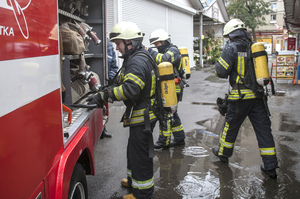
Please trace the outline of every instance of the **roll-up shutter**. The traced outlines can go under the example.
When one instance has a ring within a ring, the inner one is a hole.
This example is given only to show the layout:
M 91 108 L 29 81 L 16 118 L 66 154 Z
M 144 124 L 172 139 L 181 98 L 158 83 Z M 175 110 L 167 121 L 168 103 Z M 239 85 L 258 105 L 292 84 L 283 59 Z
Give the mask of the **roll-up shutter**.
M 122 20 L 131 21 L 135 23 L 136 23 L 143 33 L 145 33 L 144 42 L 143 42 L 146 46 L 150 46 L 149 39 L 150 33 L 154 30 L 160 28 L 166 29 L 167 25 L 166 20 L 166 10 L 165 6 L 162 5 L 155 2 L 150 1 L 146 0 L 123 0 L 122 3 Z
M 157 2 L 158 1 L 142 0 L 113 0 L 108 2 L 108 9 L 107 14 L 113 17 L 111 19 L 108 15 L 107 22 L 107 30 L 110 31 L 113 26 L 117 21 L 118 16 L 121 21 L 130 21 L 136 23 L 141 30 L 145 35 L 143 43 L 146 46 L 150 46 L 149 39 L 151 32 L 155 30 L 160 28 L 164 29 L 171 35 L 171 39 L 172 43 L 179 47 L 187 47 L 190 61 L 190 65 L 193 66 L 193 18 L 192 14 L 172 8 Z M 120 8 L 120 13 L 116 14 L 116 8 L 118 5 Z
M 171 34 L 171 41 L 178 47 L 187 47 L 189 55 L 189 57 L 190 65 L 193 66 L 193 16 L 190 14 L 183 12 L 170 8 L 168 10 L 169 30 L 169 34 Z
M 114 10 L 115 9 L 114 6 L 114 1 L 112 0 L 106 1 L 107 3 L 107 25 L 106 23 L 107 27 L 107 32 L 110 32 L 114 25 L 115 16 L 114 13 L 115 13 Z

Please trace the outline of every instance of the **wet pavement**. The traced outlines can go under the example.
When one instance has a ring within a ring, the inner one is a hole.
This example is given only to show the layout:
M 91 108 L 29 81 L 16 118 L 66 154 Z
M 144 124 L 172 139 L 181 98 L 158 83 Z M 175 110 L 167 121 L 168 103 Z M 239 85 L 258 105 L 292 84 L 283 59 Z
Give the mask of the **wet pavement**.
M 215 102 L 218 97 L 224 97 L 229 88 L 227 80 L 223 80 L 215 77 L 213 66 L 193 69 L 189 83 L 190 87 L 185 87 L 183 101 L 179 103 L 178 112 L 183 124 L 186 135 L 186 145 L 159 151 L 155 151 L 154 164 L 155 192 L 155 199 L 222 198 L 222 199 L 241 198 L 300 198 L 300 144 L 300 85 L 293 85 L 291 80 L 274 80 L 276 90 L 278 94 L 269 98 L 269 105 L 271 116 L 273 134 L 276 145 L 277 155 L 280 167 L 277 171 L 278 177 L 275 181 L 261 172 L 260 167 L 262 163 L 256 138 L 250 121 L 246 119 L 241 128 L 235 144 L 234 152 L 228 164 L 221 163 L 217 157 L 212 154 L 211 150 L 213 146 L 217 146 L 224 119 L 218 112 Z M 114 136 L 110 138 L 101 139 L 95 150 L 96 168 L 96 176 L 88 176 L 89 199 L 118 199 L 129 193 L 128 189 L 122 187 L 120 183 L 121 179 L 126 177 L 126 150 L 129 128 L 123 128 L 119 122 L 125 109 L 122 103 L 118 102 L 111 105 L 110 110 L 110 118 L 106 129 Z M 158 136 L 158 124 L 154 131 L 154 142 Z M 270 63 L 276 59 L 271 59 Z

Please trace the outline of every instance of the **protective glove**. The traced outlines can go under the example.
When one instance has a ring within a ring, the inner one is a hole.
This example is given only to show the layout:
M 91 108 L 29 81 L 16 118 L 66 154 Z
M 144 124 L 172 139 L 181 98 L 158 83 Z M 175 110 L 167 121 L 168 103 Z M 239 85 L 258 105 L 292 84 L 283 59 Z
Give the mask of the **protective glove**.
M 103 108 L 104 101 L 103 100 L 101 96 L 101 95 L 100 91 L 99 93 L 97 93 L 91 96 L 87 99 L 87 101 L 89 105 L 92 104 L 96 104 L 98 108 Z
M 227 99 L 217 98 L 217 103 L 218 109 L 221 115 L 224 116 L 226 115 L 227 111 L 227 105 L 228 107 Z
M 113 79 L 111 78 L 110 77 L 107 81 L 109 86 L 112 86 L 114 83 Z

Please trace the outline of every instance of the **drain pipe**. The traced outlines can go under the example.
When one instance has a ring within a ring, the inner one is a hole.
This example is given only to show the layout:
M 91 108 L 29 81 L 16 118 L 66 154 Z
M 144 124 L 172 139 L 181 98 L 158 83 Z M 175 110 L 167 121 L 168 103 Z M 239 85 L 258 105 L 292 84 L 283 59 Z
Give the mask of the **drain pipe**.
M 203 42 L 202 38 L 203 32 L 203 15 L 200 11 L 199 16 L 199 30 L 200 28 L 199 32 L 200 36 L 199 34 L 199 52 L 200 60 L 199 58 L 200 66 L 203 67 L 203 57 L 202 59 L 203 51 Z

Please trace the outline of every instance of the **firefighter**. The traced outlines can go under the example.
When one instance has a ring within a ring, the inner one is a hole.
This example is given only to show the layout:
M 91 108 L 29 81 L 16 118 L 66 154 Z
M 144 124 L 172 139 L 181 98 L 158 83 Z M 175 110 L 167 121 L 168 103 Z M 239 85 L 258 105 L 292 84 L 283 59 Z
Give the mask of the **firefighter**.
M 224 32 L 223 36 L 229 40 L 215 66 L 216 75 L 220 78 L 229 78 L 229 82 L 232 88 L 228 96 L 228 103 L 227 112 L 225 117 L 225 121 L 219 142 L 219 146 L 213 148 L 213 153 L 223 162 L 228 162 L 228 158 L 232 156 L 234 146 L 240 127 L 247 116 L 248 116 L 253 126 L 258 142 L 258 144 L 263 163 L 261 166 L 261 170 L 267 174 L 270 178 L 277 179 L 276 169 L 278 165 L 275 148 L 274 140 L 271 131 L 271 123 L 267 109 L 267 105 L 261 97 L 257 97 L 252 90 L 245 86 L 242 80 L 248 69 L 249 62 L 248 64 L 247 46 L 251 41 L 251 36 L 247 31 L 243 22 L 238 19 L 231 19 L 224 27 Z
M 130 133 L 127 148 L 127 179 L 122 179 L 121 184 L 126 187 L 131 187 L 133 193 L 124 196 L 123 199 L 148 199 L 153 197 L 154 191 L 153 162 L 153 156 L 150 157 L 151 151 L 151 142 L 153 152 L 153 141 L 152 132 L 157 119 L 151 110 L 149 110 L 147 105 L 143 99 L 150 99 L 154 97 L 155 91 L 155 73 L 152 72 L 151 57 L 142 44 L 143 38 L 143 34 L 135 23 L 123 21 L 115 25 L 112 29 L 109 36 L 111 41 L 116 44 L 116 49 L 121 53 L 124 60 L 118 80 L 119 84 L 115 84 L 105 90 L 93 95 L 90 103 L 97 104 L 100 108 L 104 102 L 123 101 L 126 106 L 126 110 L 122 118 L 123 126 L 129 128 Z M 146 124 L 149 124 L 149 130 Z
M 175 77 L 177 98 L 178 102 L 182 100 L 183 88 L 184 86 L 182 80 L 184 73 L 182 66 L 182 59 L 178 47 L 172 44 L 169 34 L 163 29 L 158 29 L 153 31 L 150 35 L 149 40 L 150 40 L 150 44 L 154 44 L 158 51 L 159 52 L 155 51 L 151 48 L 146 48 L 158 65 L 162 62 L 168 62 L 172 63 Z M 173 115 L 173 121 L 166 121 L 164 126 L 160 127 L 160 131 L 158 141 L 154 145 L 154 149 L 162 149 L 166 148 L 170 146 L 185 145 L 185 133 L 181 121 L 177 112 L 177 110 Z M 174 137 L 174 141 L 170 142 L 172 132 Z M 168 128 L 168 125 L 172 127 Z

